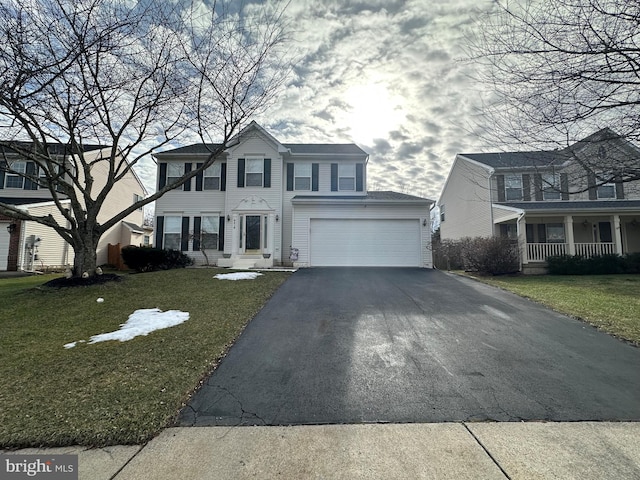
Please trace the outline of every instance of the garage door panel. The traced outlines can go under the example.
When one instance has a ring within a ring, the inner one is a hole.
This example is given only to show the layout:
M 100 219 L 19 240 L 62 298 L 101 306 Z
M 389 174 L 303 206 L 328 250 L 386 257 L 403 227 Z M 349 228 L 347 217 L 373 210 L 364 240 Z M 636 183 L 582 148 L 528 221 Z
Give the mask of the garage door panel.
M 311 266 L 420 266 L 420 224 L 418 220 L 364 219 L 311 219 Z

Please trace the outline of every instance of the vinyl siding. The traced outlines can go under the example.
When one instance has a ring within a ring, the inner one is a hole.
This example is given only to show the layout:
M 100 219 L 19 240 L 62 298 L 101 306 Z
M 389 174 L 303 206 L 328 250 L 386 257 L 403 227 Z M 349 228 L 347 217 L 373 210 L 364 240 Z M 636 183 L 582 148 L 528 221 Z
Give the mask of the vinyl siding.
M 29 267 L 29 261 L 25 247 L 26 242 L 30 235 L 34 235 L 41 239 L 37 252 L 38 260 L 35 261 L 35 268 L 58 266 L 63 266 L 69 264 L 73 264 L 74 256 L 74 250 L 51 228 L 28 220 L 24 225 L 21 247 L 18 253 L 18 269 Z M 43 216 L 51 214 L 57 223 L 61 225 L 66 225 L 67 221 L 54 205 L 44 205 L 29 208 L 28 212 L 33 215 L 39 216 Z
M 467 160 L 457 155 L 438 203 L 445 206 L 445 221 L 441 223 L 441 239 L 446 240 L 457 240 L 464 237 L 489 236 L 493 233 L 492 228 L 491 209 L 489 183 L 489 171 L 485 168 Z
M 369 204 L 365 205 L 294 205 L 294 214 L 292 236 L 292 246 L 299 250 L 298 260 L 295 264 L 299 266 L 308 266 L 310 262 L 311 219 L 347 219 L 351 218 L 366 219 L 414 219 L 420 222 L 421 235 L 420 244 L 422 267 L 432 268 L 431 237 L 428 208 L 384 205 L 377 206 Z M 428 224 L 423 227 L 421 222 L 426 219 Z

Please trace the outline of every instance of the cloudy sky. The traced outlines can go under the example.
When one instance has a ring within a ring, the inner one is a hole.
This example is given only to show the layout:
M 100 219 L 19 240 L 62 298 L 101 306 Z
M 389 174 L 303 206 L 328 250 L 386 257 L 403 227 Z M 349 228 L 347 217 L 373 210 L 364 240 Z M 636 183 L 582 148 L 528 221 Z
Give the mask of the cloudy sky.
M 295 48 L 299 58 L 289 84 L 272 108 L 256 120 L 283 143 L 339 143 L 354 142 L 370 154 L 368 174 L 369 190 L 392 190 L 437 199 L 456 153 L 486 149 L 479 138 L 472 134 L 480 103 L 479 88 L 472 79 L 474 66 L 461 61 L 464 56 L 465 34 L 472 27 L 480 12 L 491 7 L 491 0 L 291 0 L 287 13 L 295 27 Z M 145 168 L 142 176 L 148 185 L 153 185 L 153 168 Z

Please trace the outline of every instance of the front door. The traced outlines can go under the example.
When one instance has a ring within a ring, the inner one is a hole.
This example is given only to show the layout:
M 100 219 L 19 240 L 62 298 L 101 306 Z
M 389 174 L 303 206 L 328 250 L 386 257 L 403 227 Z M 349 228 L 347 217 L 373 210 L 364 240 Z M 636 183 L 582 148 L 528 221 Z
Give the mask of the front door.
M 261 238 L 261 215 L 246 215 L 245 218 L 246 229 L 245 246 L 245 251 L 247 252 L 251 251 L 255 252 L 260 250 L 261 246 L 260 240 Z

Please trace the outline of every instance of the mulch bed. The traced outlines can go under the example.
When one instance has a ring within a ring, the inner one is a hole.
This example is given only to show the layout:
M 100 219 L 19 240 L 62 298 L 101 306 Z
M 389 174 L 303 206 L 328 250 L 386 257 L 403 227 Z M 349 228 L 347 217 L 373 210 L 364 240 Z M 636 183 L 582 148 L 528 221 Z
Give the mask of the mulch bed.
M 75 277 L 77 278 L 57 278 L 43 284 L 43 286 L 57 288 L 86 286 L 103 284 L 114 281 L 122 281 L 125 276 L 110 273 L 106 273 L 102 275 L 94 275 L 87 278 Z

